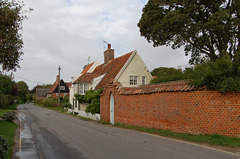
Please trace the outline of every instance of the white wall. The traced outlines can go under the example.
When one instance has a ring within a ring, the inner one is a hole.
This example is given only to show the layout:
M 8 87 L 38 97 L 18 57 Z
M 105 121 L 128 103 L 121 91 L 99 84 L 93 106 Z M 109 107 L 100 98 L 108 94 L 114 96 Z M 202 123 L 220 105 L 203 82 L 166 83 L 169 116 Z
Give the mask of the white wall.
M 138 54 L 139 53 L 136 53 L 131 61 L 124 71 L 120 76 L 118 80 L 122 85 L 124 87 L 136 87 L 134 86 L 130 86 L 130 77 L 128 76 L 138 76 L 137 85 L 142 85 L 142 76 L 146 76 L 146 84 L 149 84 L 150 82 L 152 77 L 149 74 L 148 70 L 142 60 Z

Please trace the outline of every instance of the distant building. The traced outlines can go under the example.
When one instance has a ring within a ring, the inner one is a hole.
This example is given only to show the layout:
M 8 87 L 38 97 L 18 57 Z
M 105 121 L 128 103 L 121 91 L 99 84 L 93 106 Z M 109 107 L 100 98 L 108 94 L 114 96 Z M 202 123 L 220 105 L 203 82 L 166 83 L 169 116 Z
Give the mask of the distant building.
M 50 89 L 47 93 L 47 97 L 50 98 L 58 98 L 59 94 L 59 80 L 60 82 L 60 97 L 64 98 L 65 96 L 69 96 L 69 85 L 70 87 L 71 83 L 65 83 L 62 78 L 60 81 L 59 76 L 58 77 L 57 75 L 56 80 Z

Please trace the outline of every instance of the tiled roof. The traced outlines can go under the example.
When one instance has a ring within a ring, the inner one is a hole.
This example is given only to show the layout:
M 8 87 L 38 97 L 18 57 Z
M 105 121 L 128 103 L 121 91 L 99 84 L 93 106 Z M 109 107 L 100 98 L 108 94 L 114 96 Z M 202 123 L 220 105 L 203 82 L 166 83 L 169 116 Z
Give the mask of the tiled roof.
M 122 94 L 128 95 L 139 94 L 149 94 L 153 93 L 168 92 L 183 92 L 190 91 L 194 90 L 194 86 L 189 85 L 188 82 L 189 81 L 173 81 L 175 82 L 170 82 L 155 84 L 141 86 L 133 88 L 127 89 L 123 89 L 126 90 L 121 93 Z
M 57 86 L 58 86 L 59 82 L 60 81 L 56 80 L 48 92 L 48 94 L 54 93 L 53 92 Z
M 79 82 L 90 82 L 95 78 L 101 75 L 106 74 L 100 82 L 95 89 L 104 88 L 108 82 L 109 80 L 114 79 L 119 72 L 127 61 L 132 54 L 134 52 L 131 52 L 129 53 L 114 59 L 110 60 L 108 64 L 102 64 L 96 67 L 94 71 L 91 73 L 85 73 L 79 77 L 76 81 Z
M 70 82 L 66 82 L 65 84 L 69 87 L 70 87 L 72 83 Z
M 48 92 L 48 94 L 52 94 L 57 86 L 59 85 L 59 81 L 57 80 L 56 80 Z M 61 79 L 62 82 L 61 83 L 63 82 L 67 85 L 68 89 L 71 84 L 70 82 L 68 83 L 66 83 Z M 62 84 L 61 85 L 62 87 Z
M 79 77 L 76 81 L 79 82 L 91 82 L 91 80 L 101 75 L 102 74 L 96 73 L 85 73 Z
M 82 74 L 87 73 L 87 72 L 91 67 L 94 63 L 94 62 L 90 64 L 85 67 L 81 73 Z

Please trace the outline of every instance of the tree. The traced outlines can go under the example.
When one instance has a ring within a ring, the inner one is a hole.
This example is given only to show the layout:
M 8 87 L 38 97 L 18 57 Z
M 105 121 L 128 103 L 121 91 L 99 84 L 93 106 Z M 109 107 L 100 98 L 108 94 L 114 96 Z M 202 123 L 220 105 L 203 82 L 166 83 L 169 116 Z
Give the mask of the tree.
M 151 83 L 158 83 L 172 81 L 181 80 L 185 77 L 183 77 L 183 72 L 180 70 L 175 69 L 175 68 L 159 67 L 160 68 L 156 68 L 150 73 L 154 76 L 158 76 L 156 78 L 151 81 Z
M 238 59 L 238 54 L 240 46 L 240 32 L 239 28 L 240 18 L 240 0 L 163 0 L 149 0 L 145 7 L 143 9 L 143 13 L 138 25 L 142 36 L 146 38 L 148 42 L 153 42 L 154 47 L 165 45 L 170 46 L 174 49 L 182 47 L 180 46 L 185 46 L 185 52 L 187 56 L 190 51 L 191 53 L 191 58 L 189 62 L 193 64 L 199 63 L 206 60 L 216 61 L 217 59 L 223 57 L 227 52 L 232 60 L 237 61 Z
M 21 38 L 21 35 L 19 31 L 19 30 L 21 30 L 22 21 L 27 17 L 21 15 L 24 4 L 14 2 L 14 1 L 10 2 L 6 0 L 4 0 L 0 2 L 0 65 L 2 65 L 2 71 L 16 70 L 17 67 L 19 67 L 19 63 L 20 57 L 23 53 L 21 50 L 23 46 L 23 42 Z
M 9 105 L 13 103 L 14 97 L 13 99 L 14 89 L 14 82 L 10 77 L 6 75 L 1 75 L 0 73 L 0 108 L 5 108 Z
M 25 103 L 27 100 L 27 95 L 29 92 L 28 86 L 24 81 L 20 81 L 17 83 L 16 84 L 18 92 L 18 98 L 20 101 Z

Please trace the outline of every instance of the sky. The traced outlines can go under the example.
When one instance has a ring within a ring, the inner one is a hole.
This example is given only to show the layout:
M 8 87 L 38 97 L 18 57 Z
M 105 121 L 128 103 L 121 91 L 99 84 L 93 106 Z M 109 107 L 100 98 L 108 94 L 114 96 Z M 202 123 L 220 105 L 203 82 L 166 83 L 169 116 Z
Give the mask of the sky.
M 14 79 L 16 82 L 21 81 L 25 81 L 31 90 L 35 85 L 52 84 L 55 82 L 60 64 L 61 70 L 60 77 L 66 82 L 70 82 L 72 76 L 80 74 L 84 66 L 89 63 L 96 61 L 103 63 L 103 53 L 106 49 L 108 45 L 102 41 L 110 43 L 115 52 L 115 57 L 121 56 L 136 49 L 151 72 L 154 68 L 163 67 L 175 67 L 173 68 L 186 67 L 190 57 L 185 55 L 182 48 L 174 50 L 170 47 L 164 46 L 154 48 L 152 43 L 148 43 L 144 37 L 141 37 L 139 29 L 137 25 L 141 17 L 143 7 L 147 4 L 147 0 L 59 0 L 24 0 L 25 5 L 25 9 L 33 8 L 33 12 L 25 13 L 29 18 L 23 21 L 22 25 L 23 29 L 20 31 L 24 44 L 23 50 L 24 54 L 21 58 L 20 67 L 14 74 Z

